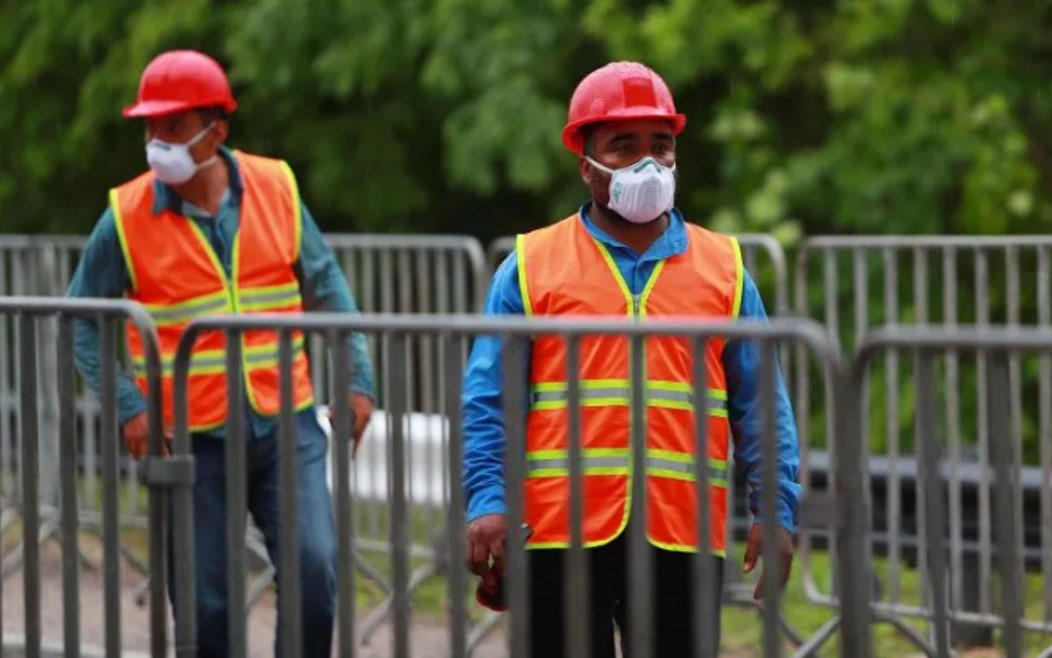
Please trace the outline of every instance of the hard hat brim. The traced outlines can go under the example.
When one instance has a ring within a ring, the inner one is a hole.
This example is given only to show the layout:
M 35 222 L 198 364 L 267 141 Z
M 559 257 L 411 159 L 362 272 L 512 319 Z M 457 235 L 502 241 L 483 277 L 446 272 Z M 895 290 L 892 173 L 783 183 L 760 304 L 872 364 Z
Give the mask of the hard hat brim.
M 181 112 L 208 107 L 221 106 L 228 112 L 232 112 L 236 107 L 236 103 L 227 103 L 205 104 L 181 100 L 152 100 L 135 103 L 123 109 L 123 116 L 127 118 L 149 118 L 165 116 Z
M 584 147 L 584 140 L 581 133 L 582 129 L 590 125 L 605 123 L 652 119 L 672 122 L 673 135 L 678 135 L 684 130 L 686 123 L 686 116 L 680 113 L 670 114 L 657 108 L 643 108 L 635 107 L 606 115 L 583 118 L 577 121 L 569 123 L 564 129 L 562 137 L 565 147 L 575 154 L 582 155 Z

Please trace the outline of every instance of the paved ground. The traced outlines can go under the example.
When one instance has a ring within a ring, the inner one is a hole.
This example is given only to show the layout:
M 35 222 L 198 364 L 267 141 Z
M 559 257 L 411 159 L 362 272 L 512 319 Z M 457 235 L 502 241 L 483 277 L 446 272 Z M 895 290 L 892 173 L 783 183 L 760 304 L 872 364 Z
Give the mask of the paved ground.
M 42 568 L 42 622 L 45 637 L 54 645 L 61 645 L 63 626 L 61 575 L 61 551 L 56 543 L 45 545 L 41 558 Z M 82 644 L 91 647 L 102 647 L 104 643 L 102 574 L 101 570 L 82 567 L 80 574 L 81 609 L 80 614 Z M 143 579 L 124 563 L 121 569 L 122 595 L 121 618 L 122 644 L 127 651 L 148 651 L 148 617 L 146 609 L 138 607 L 130 594 Z M 271 656 L 276 619 L 274 595 L 268 593 L 252 611 L 248 635 L 250 654 L 253 658 Z M 414 618 L 411 637 L 413 656 L 441 658 L 446 654 L 448 635 L 441 619 Z M 24 630 L 23 572 L 19 569 L 3 583 L 2 621 L 4 634 L 10 639 L 19 636 Z M 358 655 L 362 658 L 379 658 L 389 656 L 391 651 L 390 628 L 381 628 L 369 644 L 361 647 Z M 493 637 L 476 652 L 476 658 L 497 658 L 505 653 L 499 637 Z M 98 552 L 90 551 L 94 560 Z
M 61 550 L 56 542 L 45 544 L 41 557 L 42 623 L 46 644 L 61 648 L 63 625 L 61 574 Z M 82 565 L 80 572 L 80 634 L 85 656 L 99 655 L 104 644 L 102 571 Z M 148 649 L 148 611 L 135 604 L 132 593 L 142 582 L 142 577 L 125 562 L 121 566 L 122 599 L 121 616 L 122 645 L 128 656 L 145 656 Z M 411 642 L 414 658 L 445 658 L 448 654 L 449 641 L 444 619 L 417 615 L 413 617 Z M 269 592 L 251 612 L 248 636 L 250 656 L 260 658 L 272 656 L 273 641 L 276 622 L 275 597 Z M 24 631 L 23 570 L 17 570 L 2 584 L 2 627 L 8 645 Z M 358 655 L 362 658 L 388 658 L 391 654 L 391 628 L 383 626 L 368 644 L 360 646 Z M 477 649 L 473 658 L 499 658 L 507 655 L 502 634 L 494 634 Z M 82 539 L 82 545 L 90 561 L 98 566 L 101 553 L 96 541 Z M 723 652 L 722 658 L 751 658 L 755 654 L 750 651 Z M 3 655 L 20 655 L 7 646 Z M 44 655 L 62 655 L 57 652 Z

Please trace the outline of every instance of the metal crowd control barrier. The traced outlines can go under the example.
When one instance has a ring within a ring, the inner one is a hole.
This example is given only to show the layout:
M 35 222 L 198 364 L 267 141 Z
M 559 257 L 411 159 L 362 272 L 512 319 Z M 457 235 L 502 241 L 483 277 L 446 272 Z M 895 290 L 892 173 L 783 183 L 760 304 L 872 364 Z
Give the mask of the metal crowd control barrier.
M 97 322 L 100 329 L 101 421 L 102 478 L 110 484 L 102 489 L 101 531 L 103 550 L 103 609 L 106 656 L 121 656 L 120 546 L 118 456 L 120 442 L 116 411 L 117 321 L 132 320 L 143 334 L 151 402 L 148 406 L 149 446 L 146 475 L 157 476 L 150 489 L 149 512 L 149 563 L 163 572 L 165 561 L 166 484 L 173 482 L 168 465 L 163 463 L 160 406 L 160 361 L 153 321 L 140 305 L 123 301 L 57 299 L 53 297 L 0 297 L 0 315 L 15 318 L 14 349 L 18 355 L 17 382 L 17 418 L 21 496 L 17 499 L 23 539 L 9 559 L 23 563 L 24 649 L 26 656 L 40 656 L 42 640 L 41 544 L 48 539 L 59 539 L 62 551 L 62 622 L 65 656 L 81 655 L 80 594 L 80 523 L 78 486 L 77 435 L 73 349 L 73 321 L 78 318 Z M 151 655 L 157 658 L 165 656 L 167 639 L 165 579 L 157 579 L 149 591 Z M 39 381 L 51 377 L 57 383 L 54 424 L 44 425 L 48 411 L 38 392 Z M 57 472 L 44 472 L 41 456 L 46 445 L 57 451 Z M 40 499 L 40 484 L 47 478 L 59 497 L 55 502 Z M 50 318 L 56 321 L 57 329 L 54 341 L 37 331 Z M 59 370 L 48 372 L 48 365 L 57 365 Z
M 328 240 L 363 312 L 430 314 L 467 313 L 481 307 L 485 286 L 485 254 L 476 239 L 464 236 L 434 235 L 327 234 Z M 27 235 L 4 235 L 0 237 L 0 294 L 61 296 L 65 291 L 87 238 L 81 236 Z M 100 512 L 97 502 L 100 489 L 99 450 L 100 412 L 96 398 L 83 388 L 76 392 L 76 410 L 84 441 L 78 460 L 83 471 L 82 524 L 97 528 Z M 8 482 L 16 481 L 18 473 L 10 431 L 17 409 L 12 393 L 15 380 L 13 343 L 8 322 L 0 322 L 0 420 L 0 464 Z M 419 412 L 417 420 L 435 425 L 437 404 L 433 390 L 439 359 L 431 342 L 424 342 L 411 360 L 411 381 L 420 382 L 410 401 Z M 123 459 L 119 471 L 126 499 L 121 511 L 121 527 L 145 529 L 147 517 L 140 503 L 141 494 L 137 462 Z M 266 591 L 273 575 L 259 531 L 252 527 L 248 540 L 250 558 L 264 569 L 250 588 L 250 603 L 256 602 Z M 361 547 L 370 552 L 389 550 L 379 511 L 372 509 L 359 520 Z M 434 461 L 425 467 L 425 472 L 445 473 L 440 449 L 426 445 L 409 447 L 410 459 L 416 462 Z M 447 499 L 438 487 L 431 486 L 421 505 L 437 530 Z M 17 519 L 18 493 L 14 487 L 0 485 L 0 508 L 7 511 L 2 520 L 7 525 Z M 46 408 L 52 411 L 56 405 L 55 378 L 41 378 L 41 396 Z M 324 367 L 316 367 L 313 373 L 320 401 L 330 399 L 329 378 Z M 376 497 L 384 495 L 383 483 L 374 477 L 361 479 L 358 495 Z M 41 501 L 50 501 L 56 497 L 55 478 L 41 478 Z M 135 570 L 147 575 L 146 564 L 129 548 L 122 544 L 122 552 Z M 44 471 L 57 469 L 54 449 L 46 445 L 41 457 Z M 361 457 L 378 468 L 384 456 L 367 448 Z M 427 542 L 414 546 L 414 554 L 434 556 L 434 544 Z M 54 342 L 54 326 L 46 320 L 42 328 L 45 342 Z M 2 574 L 7 577 L 18 567 L 16 556 L 9 556 Z M 148 582 L 144 580 L 135 599 L 144 605 Z M 51 411 L 41 418 L 44 428 L 54 421 L 55 413 Z M 360 558 L 365 573 L 375 574 L 364 556 Z M 382 365 L 374 345 L 371 350 L 375 364 Z M 311 349 L 322 349 L 317 340 Z
M 909 632 L 916 645 L 933 658 L 951 657 L 952 625 L 965 624 L 1001 628 L 1001 644 L 1006 658 L 1020 658 L 1024 651 L 1024 631 L 1052 633 L 1052 557 L 1047 548 L 1052 542 L 1052 387 L 1048 373 L 1052 372 L 1052 331 L 1046 328 L 980 327 L 912 327 L 890 326 L 871 331 L 857 349 L 847 380 L 854 383 L 855 403 L 846 408 L 846 431 L 863 436 L 871 420 L 860 395 L 870 371 L 879 365 L 881 356 L 896 352 L 912 363 L 916 412 L 914 425 L 918 456 L 916 505 L 922 516 L 916 549 L 921 583 L 919 599 L 909 606 L 898 598 L 872 603 L 877 618 L 908 630 L 902 620 L 907 617 L 929 620 L 931 629 L 928 639 Z M 953 389 L 940 389 L 937 376 L 971 354 L 982 366 L 984 416 L 977 473 L 983 502 L 978 570 L 964 567 L 969 540 L 962 537 L 960 501 L 968 465 L 960 460 L 960 437 L 951 429 L 957 417 L 951 410 Z M 1025 357 L 1044 374 L 1037 389 L 1027 391 L 1028 409 L 1037 408 L 1038 423 L 1028 425 L 1027 438 L 1037 439 L 1037 445 L 1027 448 L 1016 431 L 1012 407 L 1014 392 L 1010 385 L 1012 364 Z M 1025 452 L 1040 461 L 1040 501 L 1036 505 L 1023 505 Z M 1027 556 L 1023 532 L 1028 520 L 1040 527 L 1041 556 Z M 963 598 L 966 580 L 979 580 L 981 610 L 969 609 Z M 1027 579 L 1025 569 L 1028 559 L 1039 563 L 1040 578 Z M 866 587 L 867 573 L 850 573 L 855 590 Z M 1039 654 L 1043 658 L 1052 657 L 1052 641 L 1046 641 Z M 888 564 L 893 584 L 899 576 L 897 564 Z M 838 447 L 865 443 L 841 442 Z M 872 488 L 866 484 L 860 487 L 865 494 Z M 1041 603 L 1027 598 L 1038 594 Z M 869 545 L 853 549 L 867 552 Z
M 279 335 L 282 407 L 279 433 L 281 445 L 281 560 L 298 563 L 295 487 L 298 474 L 290 458 L 295 449 L 291 367 L 297 331 L 323 335 L 332 347 L 335 399 L 345 398 L 350 364 L 344 337 L 351 331 L 381 336 L 388 360 L 386 387 L 389 472 L 390 596 L 386 604 L 392 619 L 392 654 L 398 658 L 410 655 L 412 590 L 410 573 L 412 536 L 419 531 L 410 509 L 407 445 L 410 441 L 408 361 L 413 343 L 425 337 L 439 340 L 446 364 L 440 398 L 448 420 L 447 461 L 457 467 L 462 459 L 459 392 L 469 337 L 494 334 L 504 340 L 504 407 L 507 431 L 507 464 L 510 529 L 520 527 L 525 509 L 522 491 L 526 470 L 524 427 L 527 379 L 522 349 L 529 336 L 548 333 L 567 337 L 569 372 L 576 372 L 581 339 L 591 334 L 622 335 L 634 346 L 633 373 L 642 372 L 642 343 L 648 335 L 678 336 L 695 355 L 704 353 L 705 340 L 717 337 L 759 341 L 764 356 L 761 388 L 765 409 L 764 474 L 765 575 L 768 598 L 763 608 L 765 656 L 779 656 L 780 599 L 774 542 L 777 450 L 774 438 L 774 344 L 786 341 L 803 341 L 823 365 L 827 383 L 834 387 L 839 376 L 836 354 L 821 327 L 809 321 L 776 320 L 769 325 L 756 323 L 583 321 L 514 318 L 363 316 L 311 314 L 300 316 L 220 316 L 194 321 L 185 334 L 175 361 L 177 421 L 176 455 L 190 455 L 185 389 L 193 341 L 204 332 L 224 331 L 228 339 L 227 367 L 230 374 L 241 371 L 239 334 L 252 329 L 276 331 Z M 357 642 L 354 556 L 357 497 L 353 497 L 352 467 L 347 440 L 352 421 L 346 405 L 334 406 L 334 489 L 338 544 L 338 649 L 341 656 L 356 656 Z M 571 419 L 568 451 L 573 548 L 566 552 L 567 647 L 570 655 L 588 655 L 588 554 L 582 550 L 582 465 L 579 381 L 571 377 L 567 393 Z M 246 655 L 245 572 L 243 549 L 245 456 L 243 441 L 227 441 L 229 588 L 231 605 L 229 655 Z M 449 521 L 444 535 L 450 655 L 458 658 L 468 654 L 464 501 L 459 467 L 449 468 Z M 635 505 L 629 530 L 627 572 L 634 594 L 628 605 L 627 640 L 635 657 L 652 656 L 654 632 L 646 619 L 655 592 L 645 534 L 645 506 Z M 530 640 L 526 586 L 529 568 L 520 534 L 511 531 L 508 541 L 509 650 L 513 658 L 527 657 Z M 841 638 L 844 656 L 870 657 L 867 589 L 851 590 L 857 583 L 845 577 L 841 593 L 845 602 Z M 301 655 L 302 625 L 297 613 L 302 597 L 299 568 L 282 568 L 280 588 L 282 654 L 288 658 Z M 643 436 L 644 380 L 633 376 L 630 386 L 633 414 L 631 461 L 642 464 L 649 460 Z M 176 553 L 193 552 L 191 501 L 185 491 L 175 502 Z M 711 591 L 717 584 L 705 531 L 695 559 L 694 593 Z M 176 639 L 182 647 L 194 637 L 192 596 L 178 596 Z M 696 408 L 709 408 L 704 359 L 697 358 L 690 403 Z M 708 528 L 708 468 L 695 468 L 700 528 Z M 865 546 L 865 525 L 840 522 L 833 525 L 846 547 Z M 693 624 L 700 656 L 716 656 L 703 622 Z M 846 519 L 864 509 L 864 499 L 841 497 Z M 702 596 L 695 617 L 698 622 L 712 618 L 714 600 Z M 240 409 L 242 377 L 230 377 L 230 403 Z M 632 500 L 645 501 L 645 478 L 632 478 Z M 707 456 L 706 423 L 698 423 L 697 450 Z M 862 567 L 850 553 L 839 562 L 845 575 Z M 179 592 L 192 589 L 192 573 L 176 573 Z M 232 437 L 242 436 L 244 429 L 236 420 L 229 428 Z M 862 451 L 857 445 L 838 454 L 858 457 Z M 837 465 L 849 474 L 862 465 L 845 463 Z M 845 495 L 861 478 L 845 479 Z M 856 437 L 840 432 L 838 440 L 851 444 Z
M 2 235 L 0 239 L 0 295 L 57 297 L 64 294 L 86 241 L 85 237 L 70 235 Z M 75 411 L 82 442 L 77 457 L 78 467 L 83 471 L 80 521 L 83 528 L 99 533 L 101 520 L 101 413 L 97 399 L 82 386 L 75 386 Z M 15 392 L 18 388 L 13 318 L 0 318 L 0 470 L 11 483 L 17 481 L 16 441 L 11 433 L 17 417 L 18 408 Z M 46 350 L 41 356 L 41 368 L 45 376 L 39 378 L 39 394 L 43 411 L 40 420 L 43 440 L 40 457 L 41 469 L 45 476 L 40 479 L 39 501 L 46 506 L 57 506 L 58 480 L 54 475 L 58 466 L 57 447 L 51 443 L 57 435 L 56 429 L 58 397 L 55 354 Z M 145 531 L 147 520 L 137 463 L 131 460 L 121 460 L 117 466 L 124 496 L 120 522 L 122 527 Z M 18 491 L 12 486 L 0 486 L 0 509 L 5 511 L 0 529 L 17 520 L 21 505 Z M 121 552 L 133 570 L 144 575 L 148 572 L 144 559 L 122 541 Z M 54 318 L 41 318 L 39 330 L 42 344 L 56 344 L 57 330 Z M 5 557 L 0 578 L 10 578 L 20 565 L 21 554 L 16 552 Z M 136 598 L 144 606 L 147 586 L 144 581 Z M 50 539 L 58 528 L 46 523 L 44 540 Z
M 1049 325 L 1052 320 L 1049 268 L 1052 239 L 1048 236 L 819 236 L 804 241 L 795 266 L 796 315 L 819 318 L 847 348 L 865 340 L 872 326 L 887 323 L 984 326 L 992 323 Z M 862 443 L 873 446 L 868 470 L 875 485 L 873 550 L 887 558 L 887 575 L 878 580 L 878 596 L 908 615 L 917 603 L 905 601 L 901 573 L 915 562 L 925 519 L 923 509 L 909 506 L 919 498 L 919 456 L 909 443 L 906 416 L 913 404 L 902 384 L 909 370 L 894 351 L 886 353 L 861 391 L 870 408 L 882 410 L 881 416 L 863 427 Z M 966 578 L 965 573 L 989 574 L 984 567 L 993 548 L 988 538 L 994 515 L 990 494 L 980 476 L 989 435 L 985 355 L 979 354 L 972 365 L 949 353 L 945 362 L 946 426 L 951 462 L 960 470 L 963 486 L 950 491 L 950 529 L 955 537 L 965 539 L 967 550 L 954 557 L 955 591 L 963 607 L 981 612 L 992 607 L 990 578 Z M 795 397 L 803 449 L 801 480 L 807 491 L 837 480 L 821 441 L 822 432 L 813 432 L 810 383 L 815 375 L 804 358 L 796 358 Z M 1043 368 L 1027 373 L 1015 357 L 1009 359 L 1010 433 L 1017 446 L 1024 431 L 1031 432 L 1023 416 L 1024 390 L 1052 384 L 1052 373 Z M 831 589 L 818 586 L 820 581 L 836 582 L 814 573 L 811 552 L 828 542 L 820 533 L 800 532 L 801 563 L 809 599 L 817 603 L 832 601 Z M 953 627 L 954 639 L 966 645 L 986 645 L 994 641 L 989 629 L 962 621 Z M 1037 504 L 1042 476 L 1034 463 L 1022 472 L 1027 504 Z M 1028 517 L 1025 536 L 1028 556 L 1049 554 L 1038 540 L 1038 522 Z M 1030 558 L 1026 564 L 1050 574 L 1052 558 Z

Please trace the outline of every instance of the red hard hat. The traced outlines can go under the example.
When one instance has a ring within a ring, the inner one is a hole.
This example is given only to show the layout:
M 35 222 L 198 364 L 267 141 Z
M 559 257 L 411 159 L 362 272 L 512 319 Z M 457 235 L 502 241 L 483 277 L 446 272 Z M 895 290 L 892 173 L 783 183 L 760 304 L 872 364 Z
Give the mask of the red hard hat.
M 225 73 L 220 65 L 212 58 L 200 52 L 189 50 L 177 50 L 162 53 L 151 61 L 145 69 L 141 77 L 136 103 L 124 108 L 123 115 L 128 118 L 161 116 L 192 109 L 212 107 L 221 107 L 229 113 L 236 109 L 237 104 L 233 96 Z
M 568 122 L 563 132 L 563 143 L 571 151 L 579 155 L 583 153 L 584 141 L 581 129 L 588 125 L 610 121 L 644 119 L 667 119 L 672 123 L 674 135 L 681 133 L 687 123 L 685 115 L 677 113 L 671 92 L 662 78 L 647 66 L 634 62 L 613 62 L 593 71 L 581 81 L 573 93 L 568 112 Z

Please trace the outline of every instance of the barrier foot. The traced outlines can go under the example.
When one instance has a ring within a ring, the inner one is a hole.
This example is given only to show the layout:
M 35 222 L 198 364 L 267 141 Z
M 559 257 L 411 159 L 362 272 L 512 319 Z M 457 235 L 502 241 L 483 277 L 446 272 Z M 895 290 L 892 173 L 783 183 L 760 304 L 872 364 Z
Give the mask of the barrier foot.
M 874 615 L 874 620 L 879 623 L 885 623 L 891 625 L 910 641 L 917 649 L 921 651 L 930 658 L 940 658 L 937 649 L 925 639 L 917 630 L 905 623 L 902 619 L 897 616 L 876 612 Z M 951 650 L 951 657 L 956 656 L 956 652 Z
M 25 540 L 23 539 L 3 560 L 0 564 L 0 580 L 5 580 L 22 566 L 24 558 Z M 58 525 L 56 521 L 49 519 L 45 519 L 42 523 L 38 533 L 36 543 L 38 547 L 42 547 L 46 543 L 51 540 L 58 541 Z
M 1052 658 L 1052 646 L 1049 646 L 1040 653 L 1036 658 Z
M 273 566 L 269 566 L 254 579 L 250 585 L 246 594 L 246 609 L 251 610 L 257 604 L 265 593 L 270 589 L 274 582 L 276 575 L 276 570 Z
M 799 646 L 798 650 L 792 655 L 792 658 L 810 658 L 816 656 L 818 651 L 833 635 L 839 627 L 841 619 L 838 615 L 827 622 L 805 643 Z
M 383 625 L 390 613 L 393 605 L 393 594 L 388 594 L 382 602 L 365 616 L 361 623 L 361 642 L 364 646 L 369 643 L 374 633 Z M 423 583 L 441 573 L 441 569 L 434 563 L 430 563 L 413 571 L 410 575 L 408 586 L 407 597 L 411 600 L 413 595 Z
M 469 632 L 466 643 L 466 653 L 469 658 L 473 655 L 474 650 L 490 635 L 495 631 L 503 619 L 504 614 L 493 611 L 487 611 L 486 616 L 477 624 L 472 627 Z
M 367 561 L 364 558 L 359 551 L 355 550 L 354 555 L 355 564 L 358 571 L 384 591 L 388 593 L 391 589 L 390 582 L 379 570 Z

